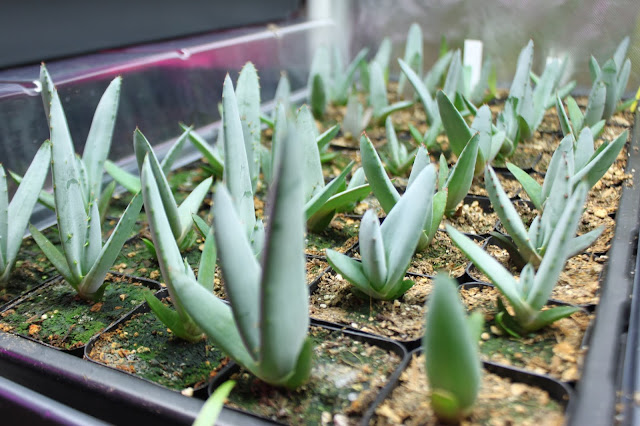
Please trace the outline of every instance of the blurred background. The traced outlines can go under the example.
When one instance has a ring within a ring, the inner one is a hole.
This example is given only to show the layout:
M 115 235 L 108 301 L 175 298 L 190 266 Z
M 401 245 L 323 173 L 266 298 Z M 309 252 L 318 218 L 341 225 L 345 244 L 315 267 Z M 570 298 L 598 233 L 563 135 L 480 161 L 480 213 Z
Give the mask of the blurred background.
M 346 62 L 362 47 L 369 46 L 371 57 L 385 35 L 393 41 L 393 57 L 402 57 L 407 30 L 412 22 L 419 23 L 423 31 L 425 66 L 428 70 L 438 56 L 441 37 L 445 37 L 450 47 L 461 47 L 465 38 L 484 40 L 484 56 L 490 55 L 496 63 L 499 86 L 509 87 L 518 53 L 530 38 L 535 42 L 534 72 L 540 72 L 548 56 L 570 55 L 569 70 L 583 93 L 590 87 L 588 61 L 592 53 L 602 64 L 626 35 L 632 39 L 628 54 L 633 65 L 626 95 L 633 96 L 640 85 L 640 0 L 413 0 L 304 0 L 240 1 L 194 0 L 187 3 L 170 0 L 108 1 L 70 0 L 63 2 L 33 0 L 28 2 L 8 1 L 0 5 L 0 161 L 9 169 L 23 173 L 48 132 L 37 80 L 40 61 L 45 61 L 61 96 L 77 151 L 81 154 L 96 105 L 109 82 L 117 75 L 124 76 L 111 159 L 132 167 L 132 133 L 137 125 L 161 152 L 180 132 L 179 122 L 195 125 L 207 139 L 215 136 L 223 78 L 228 71 L 235 78 L 245 61 L 254 61 L 260 75 L 263 101 L 272 100 L 281 71 L 287 71 L 297 98 L 304 99 L 307 76 L 314 50 L 320 45 L 338 44 Z

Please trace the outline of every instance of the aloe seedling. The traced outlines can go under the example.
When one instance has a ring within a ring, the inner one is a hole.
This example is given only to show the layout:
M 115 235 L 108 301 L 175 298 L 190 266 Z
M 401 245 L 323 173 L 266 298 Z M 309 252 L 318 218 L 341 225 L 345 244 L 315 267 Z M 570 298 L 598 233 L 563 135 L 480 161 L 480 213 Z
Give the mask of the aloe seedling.
M 316 50 L 311 66 L 308 82 L 309 97 L 311 107 L 314 117 L 321 119 L 324 115 L 327 104 L 332 103 L 339 105 L 343 105 L 347 103 L 349 91 L 352 85 L 355 73 L 360 65 L 365 59 L 368 49 L 362 49 L 356 56 L 346 69 L 343 69 L 341 57 L 336 47 L 333 53 L 333 61 L 330 55 L 329 50 L 325 47 L 321 47 Z
M 346 188 L 345 183 L 346 177 L 353 167 L 353 161 L 343 169 L 340 175 L 325 185 L 317 140 L 315 122 L 307 106 L 303 105 L 299 110 L 295 129 L 297 136 L 304 149 L 303 162 L 302 166 L 305 171 L 303 178 L 305 203 L 305 214 L 309 230 L 313 232 L 319 232 L 325 229 L 329 224 L 337 211 L 365 197 L 370 191 L 368 184 Z M 288 132 L 292 131 L 293 127 L 289 126 Z
M 542 186 L 525 172 L 514 164 L 508 163 L 507 167 L 520 183 L 527 194 L 538 210 L 542 211 L 546 209 L 547 200 L 553 195 L 555 182 L 560 179 L 564 179 L 568 176 L 570 188 L 574 189 L 583 179 L 587 182 L 588 188 L 592 188 L 604 175 L 615 161 L 625 144 L 629 133 L 624 131 L 612 142 L 605 141 L 595 150 L 593 135 L 590 128 L 584 127 L 576 141 L 572 133 L 565 136 L 551 158 Z M 564 163 L 563 156 L 568 164 L 566 170 L 560 168 Z
M 136 129 L 133 135 L 134 147 L 139 169 L 142 170 L 143 161 L 147 155 L 153 169 L 155 178 L 159 187 L 163 205 L 169 221 L 171 225 L 172 234 L 181 250 L 185 250 L 195 243 L 196 236 L 193 226 L 193 222 L 192 215 L 197 213 L 199 208 L 210 190 L 213 178 L 209 177 L 196 186 L 183 202 L 178 206 L 165 175 L 151 145 L 139 129 Z
M 263 381 L 275 385 L 294 388 L 304 383 L 310 375 L 312 348 L 311 340 L 306 337 L 309 323 L 308 290 L 305 277 L 304 242 L 304 194 L 301 161 L 301 147 L 295 139 L 295 131 L 291 128 L 282 149 L 278 149 L 275 179 L 271 189 L 266 237 L 261 263 L 255 259 L 251 245 L 230 194 L 224 185 L 217 183 L 214 198 L 214 234 L 226 290 L 229 297 L 230 305 L 217 298 L 186 273 L 175 244 L 171 239 L 157 239 L 161 252 L 173 253 L 162 261 L 168 262 L 164 270 L 171 278 L 177 300 L 216 346 Z
M 553 234 L 557 231 L 558 222 L 562 213 L 566 209 L 569 198 L 573 191 L 571 179 L 571 163 L 565 154 L 559 163 L 554 165 L 555 178 L 550 190 L 550 195 L 546 201 L 542 213 L 535 218 L 528 230 L 505 192 L 491 167 L 485 168 L 485 185 L 494 210 L 498 215 L 503 226 L 511 238 L 511 240 L 504 238 L 501 234 L 493 233 L 493 235 L 504 243 L 515 264 L 522 266 L 527 262 L 537 268 L 545 256 Z M 567 251 L 567 258 L 573 257 L 593 244 L 605 228 L 600 227 L 578 237 L 570 236 L 571 243 Z M 581 210 L 577 214 L 581 215 Z
M 15 264 L 17 255 L 30 217 L 48 172 L 51 155 L 51 145 L 49 141 L 45 141 L 35 155 L 10 203 L 9 198 L 6 174 L 2 164 L 0 164 L 0 288 L 5 288 L 8 284 L 11 272 Z
M 561 99 L 557 96 L 555 104 L 562 131 L 564 136 L 571 134 L 576 138 L 584 128 L 590 128 L 592 133 L 597 136 L 603 131 L 606 120 L 601 119 L 605 101 L 606 91 L 605 84 L 597 81 L 596 85 L 589 95 L 587 106 L 583 114 L 573 97 L 569 96 L 566 99 L 567 112 L 565 109 Z
M 387 93 L 386 86 L 382 69 L 376 60 L 369 65 L 369 84 L 370 88 L 369 95 L 369 100 L 372 110 L 372 117 L 376 123 L 382 123 L 391 113 L 410 107 L 414 103 L 410 101 L 402 101 L 389 105 L 387 98 Z
M 102 244 L 100 217 L 96 200 L 92 198 L 86 199 L 93 191 L 86 192 L 87 175 L 84 163 L 75 157 L 72 143 L 63 109 L 57 92 L 54 87 L 50 94 L 50 105 L 47 109 L 50 115 L 50 137 L 52 145 L 52 170 L 55 206 L 62 251 L 56 247 L 39 231 L 32 224 L 29 228 L 35 241 L 60 274 L 77 292 L 81 298 L 89 300 L 99 300 L 103 295 L 106 283 L 104 279 L 130 233 L 142 205 L 142 197 L 138 195 L 134 196 L 106 243 Z
M 588 190 L 586 183 L 580 183 L 568 200 L 548 243 L 545 255 L 536 271 L 532 264 L 528 264 L 522 269 L 519 280 L 513 277 L 509 271 L 466 236 L 448 224 L 446 230 L 453 241 L 478 269 L 483 272 L 500 291 L 513 310 L 512 316 L 500 302 L 496 321 L 507 331 L 515 336 L 536 331 L 579 310 L 579 308 L 571 306 L 562 306 L 541 310 L 547 302 L 565 264 L 573 250 L 574 236 L 580 221 Z
M 436 233 L 444 214 L 450 215 L 454 213 L 458 205 L 467 194 L 472 182 L 478 149 L 479 135 L 474 135 L 462 152 L 456 164 L 450 171 L 443 156 L 440 157 L 440 168 L 438 182 L 439 190 L 434 196 L 431 192 L 423 194 L 424 197 L 433 197 L 431 214 L 427 218 L 424 224 L 424 228 L 418 244 L 418 251 L 424 250 L 431 242 Z M 400 195 L 387 175 L 383 165 L 373 145 L 367 136 L 363 134 L 360 143 L 360 149 L 364 171 L 373 192 L 384 211 L 388 214 L 400 198 Z M 408 183 L 408 189 L 422 169 L 428 166 L 430 162 L 429 156 L 425 148 L 421 146 L 417 152 Z
M 491 112 L 488 106 L 484 105 L 475 111 L 475 116 L 471 126 L 467 125 L 466 121 L 460 112 L 443 91 L 439 91 L 437 95 L 437 100 L 440 116 L 453 153 L 459 156 L 466 145 L 477 132 L 479 136 L 479 144 L 475 170 L 476 175 L 482 172 L 486 164 L 491 163 L 501 150 L 504 144 L 508 145 L 512 142 L 507 141 L 504 132 L 497 129 L 492 124 L 492 117 Z
M 483 324 L 483 316 L 476 312 L 467 317 L 458 295 L 456 282 L 440 271 L 435 278 L 433 291 L 427 304 L 426 329 L 422 342 L 427 376 L 431 392 L 431 406 L 439 420 L 449 423 L 456 423 L 470 414 L 479 391 L 481 379 L 481 364 L 478 352 L 478 342 Z
M 104 169 L 114 180 L 128 191 L 133 194 L 140 192 L 141 188 L 140 180 L 138 176 L 128 172 L 109 160 L 106 160 L 104 164 Z M 183 132 L 177 139 L 160 163 L 161 169 L 164 175 L 167 176 L 171 170 L 172 165 L 179 156 L 185 142 L 191 137 L 192 127 L 185 127 Z
M 140 169 L 142 186 L 142 193 L 154 247 L 164 281 L 168 289 L 174 310 L 165 305 L 152 294 L 144 294 L 149 306 L 161 322 L 167 326 L 175 336 L 188 341 L 195 342 L 201 340 L 203 336 L 203 332 L 194 322 L 184 308 L 180 300 L 176 295 L 173 279 L 175 275 L 168 268 L 175 268 L 175 271 L 181 271 L 194 280 L 195 276 L 186 260 L 182 260 L 170 219 L 171 209 L 167 207 L 163 194 L 166 190 L 163 180 L 163 175 L 158 166 L 154 164 L 152 153 L 145 153 Z M 206 234 L 204 248 L 201 255 L 197 283 L 208 291 L 212 293 L 217 254 L 212 228 L 209 228 Z
M 405 145 L 399 142 L 390 116 L 386 118 L 385 124 L 387 140 L 387 154 L 380 153 L 385 165 L 391 174 L 395 176 L 402 176 L 411 166 L 414 160 L 415 156 L 417 150 L 408 151 Z
M 385 300 L 392 300 L 401 296 L 413 285 L 413 281 L 404 278 L 420 238 L 421 232 L 432 208 L 432 197 L 427 196 L 435 191 L 436 172 L 432 164 L 422 170 L 408 189 L 391 210 L 381 226 L 374 210 L 368 210 L 362 218 L 359 234 L 359 242 L 361 262 L 331 249 L 326 250 L 327 260 L 334 269 L 355 286 L 358 291 L 376 299 Z
M 192 426 L 208 426 L 215 425 L 217 419 L 224 405 L 226 399 L 235 385 L 235 381 L 232 380 L 228 380 L 218 387 L 205 402 L 199 412 Z
M 405 46 L 404 61 L 409 66 L 411 70 L 419 76 L 422 75 L 423 65 L 423 37 L 421 27 L 416 23 L 412 23 L 409 29 Z M 400 94 L 404 92 L 407 78 L 404 74 L 400 74 L 397 89 L 397 93 Z
M 601 91 L 604 84 L 605 90 L 605 95 L 604 106 L 601 118 L 606 119 L 610 118 L 617 109 L 624 109 L 634 101 L 632 100 L 625 104 L 619 105 L 619 101 L 626 88 L 630 74 L 631 68 L 631 62 L 629 58 L 625 59 L 630 42 L 630 38 L 627 35 L 618 46 L 612 58 L 606 61 L 601 68 L 596 59 L 592 56 L 589 64 L 591 77 L 593 82 L 592 91 L 590 97 L 597 91 Z
M 82 158 L 77 157 L 78 166 L 82 177 L 80 189 L 83 193 L 84 200 L 88 203 L 97 200 L 100 214 L 99 218 L 101 222 L 104 218 L 111 196 L 115 188 L 115 181 L 108 185 L 102 191 L 103 166 L 107 158 L 111 144 L 119 100 L 122 77 L 116 77 L 109 85 L 102 96 L 97 106 L 85 144 Z M 42 98 L 49 123 L 52 127 L 50 115 L 50 105 L 52 101 L 52 93 L 56 90 L 49 74 L 43 63 L 40 72 L 40 79 Z M 41 191 L 39 198 L 41 203 L 49 208 L 54 209 L 55 203 L 53 196 L 49 193 Z M 65 123 L 64 131 L 68 132 L 64 137 L 69 139 L 72 146 L 71 138 L 62 108 L 59 112 L 63 116 Z M 12 173 L 13 178 L 19 182 L 21 177 Z M 71 156 L 75 157 L 75 153 L 72 152 Z

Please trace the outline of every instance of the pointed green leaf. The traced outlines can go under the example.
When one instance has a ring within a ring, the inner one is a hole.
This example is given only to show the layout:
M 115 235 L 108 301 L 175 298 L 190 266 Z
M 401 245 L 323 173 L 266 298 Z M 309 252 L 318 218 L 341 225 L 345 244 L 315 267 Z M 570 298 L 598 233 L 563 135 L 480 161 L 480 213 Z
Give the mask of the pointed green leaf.
M 162 323 L 171 330 L 174 335 L 182 339 L 192 342 L 197 342 L 201 340 L 203 335 L 201 331 L 197 329 L 197 326 L 187 327 L 182 317 L 176 311 L 165 305 L 150 292 L 144 292 L 145 299 L 150 308 Z M 196 331 L 196 333 L 192 333 L 192 331 Z M 196 330 L 192 330 L 194 327 Z
M 243 67 L 238 78 L 236 94 L 237 108 L 242 124 L 245 148 L 251 181 L 252 191 L 255 192 L 257 187 L 260 163 L 259 151 L 261 136 L 260 109 L 260 89 L 257 72 L 254 66 L 251 62 L 247 62 Z
M 387 275 L 387 269 L 384 246 L 379 221 L 373 210 L 367 210 L 362 219 L 359 234 L 359 250 L 362 261 L 362 269 L 372 287 L 376 290 L 381 290 L 385 283 Z
M 338 133 L 340 129 L 340 125 L 336 124 L 325 131 L 316 138 L 316 142 L 319 151 L 322 151 L 335 137 Z
M 520 183 L 534 205 L 539 211 L 543 211 L 542 186 L 538 182 L 522 169 L 512 163 L 505 163 L 508 169 Z
M 610 167 L 615 161 L 627 140 L 628 136 L 627 130 L 625 130 L 612 142 L 599 152 L 589 161 L 585 167 L 578 171 L 573 178 L 574 185 L 585 176 L 589 188 L 593 187 L 604 175 Z
M 364 272 L 362 263 L 341 253 L 331 249 L 326 249 L 326 256 L 328 262 L 334 270 L 345 278 L 359 290 L 368 295 L 374 297 L 378 297 L 378 292 L 374 291 L 367 277 Z
M 583 124 L 590 127 L 596 124 L 599 120 L 603 118 L 607 93 L 607 89 L 604 83 L 600 81 L 596 81 L 591 90 L 584 116 Z
M 83 162 L 87 169 L 89 188 L 89 193 L 92 199 L 87 201 L 95 200 L 100 197 L 103 173 L 103 165 L 108 156 L 112 140 L 113 132 L 116 119 L 119 101 L 122 78 L 117 76 L 109 85 L 100 100 L 96 109 L 87 138 L 83 153 Z
M 337 192 L 340 187 L 344 185 L 346 177 L 353 167 L 356 162 L 352 161 L 343 170 L 340 175 L 335 178 L 325 186 L 308 201 L 304 204 L 305 218 L 308 219 L 321 209 L 324 204 Z
M 405 61 L 398 59 L 398 62 L 402 71 L 401 78 L 406 74 L 406 77 L 412 85 L 424 107 L 427 115 L 427 120 L 430 125 L 432 125 L 439 119 L 438 107 L 436 103 L 430 95 L 428 90 L 422 82 L 420 78 Z
M 213 147 L 208 144 L 205 139 L 193 131 L 189 131 L 188 136 L 190 141 L 203 156 L 207 161 L 214 172 L 215 177 L 222 177 L 224 168 L 224 161 L 217 150 L 218 146 Z M 223 135 L 223 131 L 219 131 L 219 135 Z M 183 129 L 187 130 L 184 126 Z
M 422 31 L 420 27 L 417 23 L 413 23 L 409 29 L 405 46 L 404 57 L 404 62 L 412 64 L 411 68 L 417 76 L 422 75 L 423 42 Z M 405 85 L 408 77 L 401 74 L 398 81 L 398 93 L 402 93 Z M 413 58 L 417 58 L 415 62 Z
M 126 189 L 129 192 L 135 194 L 141 190 L 139 177 L 135 175 L 130 173 L 129 173 L 115 164 L 109 160 L 106 160 L 104 164 L 104 169 L 114 180 L 116 182 Z
M 66 259 L 61 251 L 55 246 L 36 228 L 33 225 L 29 224 L 29 231 L 33 238 L 47 258 L 53 265 L 56 270 L 60 273 L 67 282 L 75 288 L 78 286 L 79 280 L 75 278 L 68 267 Z
M 383 165 L 372 143 L 369 139 L 366 134 L 362 134 L 360 141 L 360 149 L 363 168 L 368 181 L 375 196 L 379 201 L 385 212 L 389 213 L 393 207 L 400 198 L 400 195 L 393 185 L 387 175 Z
M 452 214 L 457 206 L 464 198 L 467 194 L 471 186 L 475 170 L 475 167 L 479 144 L 479 135 L 477 132 L 469 141 L 461 153 L 456 163 L 450 173 L 445 184 L 448 193 L 446 209 L 447 215 Z
M 580 307 L 570 306 L 559 306 L 546 310 L 542 311 L 537 315 L 535 319 L 526 329 L 526 331 L 536 331 L 551 324 L 560 319 L 567 317 L 580 310 Z
M 204 200 L 211 188 L 213 177 L 209 177 L 200 183 L 187 197 L 178 208 L 178 212 L 180 220 L 181 229 L 182 231 L 179 239 L 177 239 L 178 243 L 181 241 L 192 228 L 193 218 L 192 220 L 192 215 L 197 213 Z
M 573 123 L 577 122 L 573 120 L 575 113 L 571 115 L 572 119 L 571 122 L 567 114 L 561 100 L 557 93 L 555 103 L 556 109 L 560 124 L 560 126 L 564 136 L 566 136 L 573 133 L 573 129 L 571 125 L 572 121 Z M 572 111 L 571 107 L 568 107 L 570 115 Z M 567 105 L 569 103 L 571 98 L 567 98 Z M 581 116 L 581 114 L 578 107 L 578 112 Z M 573 102 L 575 103 L 575 99 Z
M 437 100 L 441 118 L 451 147 L 456 156 L 459 156 L 469 140 L 473 137 L 473 133 L 462 116 L 447 96 L 442 90 L 437 93 Z
M 224 403 L 231 391 L 235 385 L 235 381 L 231 380 L 228 380 L 218 387 L 214 392 L 206 401 L 200 410 L 192 426 L 211 426 L 215 423 L 224 405 Z

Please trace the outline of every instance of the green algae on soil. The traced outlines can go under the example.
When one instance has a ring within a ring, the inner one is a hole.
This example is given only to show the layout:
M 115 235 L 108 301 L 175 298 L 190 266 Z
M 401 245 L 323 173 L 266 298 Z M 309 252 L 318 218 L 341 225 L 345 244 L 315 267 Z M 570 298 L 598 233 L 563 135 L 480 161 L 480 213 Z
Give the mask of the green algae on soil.
M 109 274 L 106 279 L 109 283 L 100 302 L 90 302 L 80 299 L 73 288 L 61 278 L 59 278 L 27 295 L 13 304 L 0 314 L 0 330 L 26 336 L 63 350 L 72 350 L 83 346 L 94 336 L 144 301 L 144 292 L 149 290 L 145 285 L 128 277 L 117 276 Z
M 101 334 L 92 347 L 88 357 L 97 362 L 129 373 L 174 390 L 181 390 L 189 388 L 198 389 L 205 387 L 209 381 L 228 361 L 225 355 L 204 339 L 196 343 L 187 342 L 174 336 L 156 316 L 153 312 L 144 312 L 136 314 L 112 331 Z

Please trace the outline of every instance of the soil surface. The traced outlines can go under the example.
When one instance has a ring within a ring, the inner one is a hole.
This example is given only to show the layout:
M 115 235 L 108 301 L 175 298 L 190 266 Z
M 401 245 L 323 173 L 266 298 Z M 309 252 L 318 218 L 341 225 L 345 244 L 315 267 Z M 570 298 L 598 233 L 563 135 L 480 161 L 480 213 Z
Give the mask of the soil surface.
M 551 399 L 548 393 L 544 390 L 521 383 L 484 371 L 478 398 L 471 414 L 459 424 L 464 425 L 532 425 L 563 425 L 564 421 L 562 405 Z M 392 393 L 376 410 L 376 416 L 371 424 L 378 425 L 440 425 L 429 404 L 430 390 L 426 376 L 424 355 L 414 355 L 410 363 L 401 375 L 397 386 Z
M 269 386 L 243 370 L 232 375 L 231 379 L 236 380 L 236 384 L 228 399 L 228 406 L 241 409 L 272 420 L 294 425 L 313 425 L 326 424 L 357 425 L 362 416 L 379 392 L 387 383 L 389 377 L 400 364 L 401 358 L 397 354 L 370 343 L 364 343 L 338 331 L 333 331 L 313 326 L 309 332 L 314 344 L 314 361 L 310 378 L 307 383 L 294 391 Z

